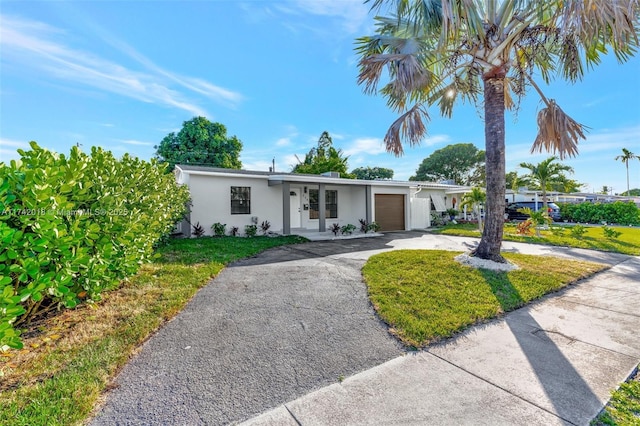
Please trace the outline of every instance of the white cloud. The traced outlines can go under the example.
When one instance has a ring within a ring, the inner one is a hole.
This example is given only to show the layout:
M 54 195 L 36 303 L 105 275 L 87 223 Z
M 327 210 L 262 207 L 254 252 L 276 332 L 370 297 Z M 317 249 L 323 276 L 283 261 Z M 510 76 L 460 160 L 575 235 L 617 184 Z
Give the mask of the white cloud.
M 385 153 L 385 148 L 384 144 L 382 140 L 378 138 L 357 138 L 349 148 L 344 149 L 344 154 L 350 156 L 359 154 L 370 155 L 375 155 Z
M 119 140 L 120 142 L 128 145 L 143 146 L 153 146 L 154 144 L 155 143 L 135 140 Z
M 95 26 L 96 31 L 103 35 L 102 40 L 115 47 L 135 60 L 147 69 L 143 71 L 130 69 L 88 52 L 70 47 L 64 43 L 64 32 L 58 29 L 39 22 L 2 15 L 2 26 L 0 30 L 0 43 L 5 61 L 11 61 L 26 69 L 35 67 L 53 77 L 139 100 L 143 102 L 159 104 L 183 110 L 195 115 L 208 116 L 207 112 L 187 95 L 192 94 L 202 95 L 233 107 L 244 98 L 239 93 L 217 86 L 199 78 L 179 76 L 161 68 L 131 47 Z M 178 89 L 189 89 L 186 93 Z M 56 41 L 61 37 L 63 41 Z
M 291 139 L 287 137 L 282 137 L 284 138 L 279 138 L 275 143 L 275 145 L 279 147 L 283 147 L 291 145 Z

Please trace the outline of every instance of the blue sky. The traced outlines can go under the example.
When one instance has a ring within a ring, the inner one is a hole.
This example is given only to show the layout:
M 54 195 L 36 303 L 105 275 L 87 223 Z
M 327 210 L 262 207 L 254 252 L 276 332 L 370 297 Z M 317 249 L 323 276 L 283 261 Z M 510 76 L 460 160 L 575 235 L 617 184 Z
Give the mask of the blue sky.
M 383 98 L 365 95 L 356 83 L 358 70 L 354 42 L 358 36 L 373 34 L 373 15 L 361 1 L 341 0 L 257 1 L 0 1 L 0 162 L 17 158 L 16 148 L 25 148 L 31 139 L 50 149 L 66 154 L 76 142 L 87 152 L 92 145 L 102 146 L 118 155 L 128 152 L 147 160 L 153 156 L 156 146 L 168 132 L 179 130 L 183 122 L 199 114 L 222 123 L 244 143 L 241 159 L 245 169 L 267 170 L 274 157 L 277 170 L 288 171 L 315 144 L 323 130 L 330 131 L 335 145 L 349 155 L 349 169 L 362 166 L 392 167 L 396 179 L 408 179 L 427 155 L 449 144 L 470 142 L 484 149 L 483 119 L 475 106 L 458 105 L 451 120 L 440 117 L 434 108 L 428 136 L 418 148 L 406 148 L 404 157 L 397 158 L 385 152 L 381 140 L 396 116 L 387 108 Z M 626 191 L 626 174 L 623 163 L 614 160 L 624 147 L 640 155 L 640 57 L 621 65 L 609 56 L 575 86 L 560 80 L 542 89 L 572 117 L 591 128 L 586 141 L 581 142 L 579 157 L 563 161 L 575 169 L 573 178 L 599 191 L 606 184 L 616 193 Z M 536 111 L 541 107 L 538 95 L 531 91 L 516 116 L 507 114 L 507 171 L 526 172 L 516 166 L 523 161 L 537 163 L 550 155 L 528 153 L 536 134 Z M 630 164 L 631 188 L 640 187 L 640 160 Z

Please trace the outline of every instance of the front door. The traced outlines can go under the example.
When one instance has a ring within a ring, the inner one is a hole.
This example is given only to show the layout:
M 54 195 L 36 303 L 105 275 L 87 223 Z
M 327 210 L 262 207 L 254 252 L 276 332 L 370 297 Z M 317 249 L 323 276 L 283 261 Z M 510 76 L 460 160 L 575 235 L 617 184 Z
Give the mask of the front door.
M 301 219 L 300 196 L 300 188 L 291 188 L 290 193 L 290 224 L 291 228 L 301 228 Z

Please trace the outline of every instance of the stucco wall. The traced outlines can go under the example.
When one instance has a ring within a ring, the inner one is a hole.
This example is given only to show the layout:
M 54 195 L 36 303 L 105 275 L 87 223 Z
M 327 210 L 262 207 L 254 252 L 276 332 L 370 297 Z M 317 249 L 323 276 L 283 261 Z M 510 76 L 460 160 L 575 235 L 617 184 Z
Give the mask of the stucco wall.
M 213 223 L 219 222 L 227 225 L 227 233 L 232 226 L 237 226 L 242 234 L 244 231 L 244 226 L 252 224 L 251 217 L 258 216 L 258 233 L 260 233 L 259 224 L 266 219 L 271 223 L 271 232 L 282 232 L 283 225 L 282 220 L 282 210 L 281 185 L 269 187 L 266 177 L 262 178 L 239 176 L 226 177 L 222 176 L 214 176 L 191 175 L 188 180 L 192 199 L 191 214 L 191 224 L 199 223 L 205 230 L 207 235 L 212 235 L 211 227 Z M 251 188 L 251 214 L 231 214 L 231 186 L 246 186 Z

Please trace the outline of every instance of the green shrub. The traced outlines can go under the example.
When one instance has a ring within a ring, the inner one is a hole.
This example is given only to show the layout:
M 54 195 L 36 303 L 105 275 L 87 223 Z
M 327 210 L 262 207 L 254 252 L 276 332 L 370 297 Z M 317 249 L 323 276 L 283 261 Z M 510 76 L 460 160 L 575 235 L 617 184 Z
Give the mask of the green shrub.
M 565 228 L 561 226 L 551 226 L 550 229 L 550 231 L 554 236 L 559 237 L 564 236 L 565 232 Z
M 189 194 L 186 188 L 177 186 L 173 175 L 165 173 L 165 167 L 154 160 L 146 162 L 127 155 L 117 160 L 110 152 L 94 147 L 89 156 L 74 147 L 68 157 L 48 151 L 31 142 L 31 151 L 19 150 L 21 160 L 12 160 L 10 164 L 0 163 L 0 350 L 21 347 L 18 328 L 36 316 L 63 307 L 72 308 L 81 303 L 99 300 L 102 291 L 113 289 L 124 279 L 136 273 L 141 263 L 152 259 L 154 244 L 171 230 L 184 213 Z
M 381 228 L 381 227 L 377 222 L 373 221 L 368 225 L 368 229 L 373 232 L 378 232 Z
M 562 219 L 578 223 L 589 223 L 593 224 L 606 223 L 614 223 L 622 225 L 640 225 L 640 209 L 632 202 L 627 202 L 617 201 L 613 203 L 594 203 L 586 202 L 578 204 L 571 204 L 565 203 L 559 204 Z
M 577 239 L 581 239 L 583 236 L 587 231 L 585 227 L 581 225 L 576 225 L 569 228 L 571 236 Z
M 356 230 L 356 226 L 352 224 L 348 224 L 341 227 L 341 233 L 344 235 L 350 235 Z
M 249 225 L 246 225 L 244 229 L 246 237 L 255 237 L 257 233 L 257 225 L 253 224 Z
M 214 234 L 214 236 L 219 237 L 225 236 L 226 232 L 226 224 L 222 224 L 218 222 L 217 222 L 212 225 L 212 230 Z
M 622 234 L 621 232 L 607 226 L 603 226 L 603 229 L 602 227 L 604 237 L 608 239 L 616 239 Z

